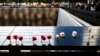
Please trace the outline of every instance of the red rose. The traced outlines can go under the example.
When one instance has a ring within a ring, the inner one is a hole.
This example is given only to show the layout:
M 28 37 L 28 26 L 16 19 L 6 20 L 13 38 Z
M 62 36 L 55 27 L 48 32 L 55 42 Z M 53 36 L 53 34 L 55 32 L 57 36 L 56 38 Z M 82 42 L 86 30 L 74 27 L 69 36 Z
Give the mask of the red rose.
M 20 35 L 19 40 L 22 41 L 23 39 L 22 35 L 21 37 Z
M 46 40 L 46 37 L 43 35 L 41 35 L 41 39 L 44 40 Z
M 10 40 L 11 38 L 11 36 L 7 36 L 7 39 Z
M 47 36 L 48 39 L 52 39 L 51 38 L 50 34 L 49 36 Z
M 12 37 L 17 40 L 19 38 L 17 37 L 19 36 L 15 35 Z
M 37 40 L 36 37 L 32 37 L 32 40 L 35 41 Z

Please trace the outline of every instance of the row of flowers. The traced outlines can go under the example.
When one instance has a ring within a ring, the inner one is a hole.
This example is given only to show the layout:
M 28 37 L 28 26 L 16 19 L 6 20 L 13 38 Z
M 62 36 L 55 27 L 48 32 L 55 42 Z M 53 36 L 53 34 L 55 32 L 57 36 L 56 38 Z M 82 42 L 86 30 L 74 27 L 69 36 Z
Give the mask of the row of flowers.
M 24 38 L 23 36 L 14 35 L 12 36 L 9 35 L 5 38 L 10 41 L 9 46 L 11 46 L 11 38 L 13 37 L 14 38 L 16 42 L 16 47 L 17 45 L 17 40 L 19 39 L 21 42 L 21 46 L 23 46 L 23 43 L 22 42 Z M 47 38 L 49 41 L 49 46 L 50 44 L 50 39 L 53 37 L 51 35 L 45 36 L 46 35 L 41 35 L 41 42 L 42 44 L 44 40 L 45 41 Z M 32 38 L 32 40 L 34 45 L 36 46 L 34 43 L 37 39 L 34 35 Z

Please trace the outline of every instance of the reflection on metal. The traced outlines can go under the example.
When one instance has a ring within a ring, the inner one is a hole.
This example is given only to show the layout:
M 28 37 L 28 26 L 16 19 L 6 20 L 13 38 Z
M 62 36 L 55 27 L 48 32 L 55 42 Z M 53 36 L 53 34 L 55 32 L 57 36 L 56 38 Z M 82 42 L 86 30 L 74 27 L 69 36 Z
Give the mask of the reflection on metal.
M 20 52 L 31 52 L 31 50 L 20 50 Z
M 31 50 L 31 52 L 82 52 L 82 50 Z
M 9 50 L 0 50 L 0 54 L 2 52 L 9 52 Z
M 21 52 L 29 52 L 34 53 L 34 52 L 38 53 L 43 52 L 82 52 L 82 50 L 21 50 Z

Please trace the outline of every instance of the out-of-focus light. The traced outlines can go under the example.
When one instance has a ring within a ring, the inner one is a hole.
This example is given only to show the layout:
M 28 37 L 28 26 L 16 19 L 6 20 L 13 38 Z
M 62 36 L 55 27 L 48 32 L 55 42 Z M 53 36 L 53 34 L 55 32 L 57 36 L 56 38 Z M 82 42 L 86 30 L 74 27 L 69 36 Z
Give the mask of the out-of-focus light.
M 100 53 L 100 50 L 97 50 L 97 53 Z

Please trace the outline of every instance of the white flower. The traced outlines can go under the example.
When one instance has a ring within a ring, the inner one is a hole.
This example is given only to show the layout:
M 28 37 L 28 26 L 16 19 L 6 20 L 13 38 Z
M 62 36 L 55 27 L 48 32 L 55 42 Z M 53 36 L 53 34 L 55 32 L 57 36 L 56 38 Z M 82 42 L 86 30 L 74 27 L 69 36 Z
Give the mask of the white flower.
M 60 37 L 58 33 L 56 36 L 56 38 L 59 38 Z
M 64 31 L 63 33 L 62 31 L 60 34 L 60 37 L 64 37 L 65 35 Z
M 77 35 L 77 31 L 73 31 L 72 33 L 72 37 L 76 37 Z

